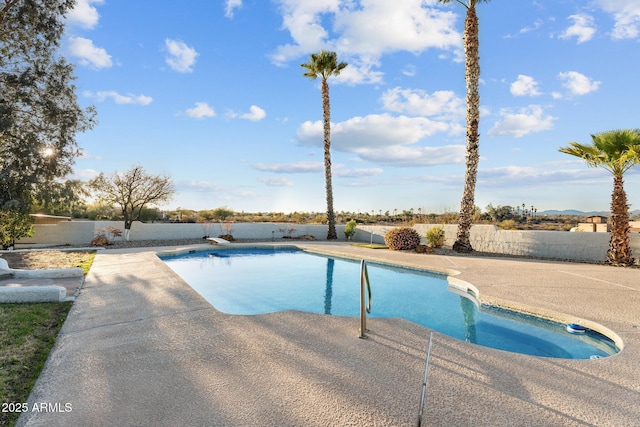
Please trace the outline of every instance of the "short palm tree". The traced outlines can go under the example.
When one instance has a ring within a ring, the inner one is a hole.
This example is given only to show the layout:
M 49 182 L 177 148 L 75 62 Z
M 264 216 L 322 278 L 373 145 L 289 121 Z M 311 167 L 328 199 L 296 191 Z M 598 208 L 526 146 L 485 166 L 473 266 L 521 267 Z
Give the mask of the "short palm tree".
M 475 190 L 479 157 L 479 124 L 480 116 L 479 109 L 480 105 L 479 86 L 480 71 L 479 60 L 478 20 L 475 9 L 476 4 L 489 2 L 489 0 L 455 0 L 467 9 L 464 27 L 463 40 L 465 55 L 465 70 L 467 117 L 467 129 L 466 138 L 467 142 L 465 183 L 461 203 L 457 235 L 453 248 L 458 252 L 469 252 L 474 251 L 470 242 L 470 231 L 475 210 Z M 440 3 L 447 4 L 454 0 L 439 0 Z
M 348 64 L 344 62 L 337 63 L 337 53 L 324 50 L 316 54 L 312 54 L 308 63 L 300 64 L 308 70 L 303 75 L 314 80 L 319 76 L 322 80 L 321 89 L 324 126 L 324 155 L 325 177 L 328 231 L 327 240 L 333 240 L 337 239 L 337 235 L 335 225 L 335 215 L 333 207 L 333 198 L 330 149 L 331 145 L 330 116 L 330 108 L 329 87 L 326 79 L 331 76 L 337 76 Z
M 629 220 L 627 199 L 623 184 L 623 174 L 634 166 L 640 164 L 640 130 L 630 130 L 614 130 L 591 135 L 592 144 L 584 145 L 574 142 L 570 142 L 568 147 L 559 148 L 561 152 L 581 158 L 591 167 L 603 167 L 613 175 L 614 183 L 611 205 L 611 235 L 607 259 L 610 264 L 618 266 L 628 266 L 633 264 L 634 260 L 631 253 L 629 235 Z

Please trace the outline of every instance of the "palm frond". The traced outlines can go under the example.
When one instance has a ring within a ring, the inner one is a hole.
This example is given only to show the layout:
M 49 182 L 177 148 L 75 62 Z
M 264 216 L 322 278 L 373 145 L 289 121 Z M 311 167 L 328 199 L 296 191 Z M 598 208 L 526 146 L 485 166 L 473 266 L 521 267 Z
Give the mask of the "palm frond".
M 602 167 L 609 171 L 616 176 L 621 176 L 633 166 L 640 164 L 640 132 L 637 130 L 622 129 L 603 132 L 591 135 L 592 143 L 588 145 L 570 142 L 568 147 L 561 147 L 559 151 L 582 159 L 591 167 Z
M 335 52 L 322 50 L 318 53 L 311 54 L 308 62 L 300 65 L 308 70 L 303 76 L 314 79 L 320 76 L 325 79 L 331 76 L 337 76 L 348 64 L 344 62 L 337 63 L 337 55 Z

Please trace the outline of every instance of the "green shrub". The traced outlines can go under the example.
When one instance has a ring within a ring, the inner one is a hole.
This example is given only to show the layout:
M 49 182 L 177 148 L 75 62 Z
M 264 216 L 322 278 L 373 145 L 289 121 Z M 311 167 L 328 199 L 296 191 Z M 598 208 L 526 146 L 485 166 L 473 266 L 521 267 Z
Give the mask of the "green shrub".
M 344 233 L 347 239 L 350 240 L 353 235 L 355 235 L 356 231 L 356 227 L 357 223 L 356 223 L 355 219 L 351 219 L 351 220 L 347 222 L 344 229 Z
M 31 219 L 28 214 L 20 211 L 8 209 L 9 210 L 0 210 L 0 249 L 6 249 L 14 245 L 15 241 L 23 237 L 29 237 L 33 236 L 34 232 Z
M 395 228 L 384 235 L 385 244 L 392 250 L 411 250 L 416 248 L 420 242 L 420 236 L 413 228 L 405 227 L 398 228 Z
M 430 229 L 426 232 L 426 239 L 430 248 L 439 248 L 443 246 L 445 242 L 445 234 L 443 225 L 442 226 L 434 227 Z

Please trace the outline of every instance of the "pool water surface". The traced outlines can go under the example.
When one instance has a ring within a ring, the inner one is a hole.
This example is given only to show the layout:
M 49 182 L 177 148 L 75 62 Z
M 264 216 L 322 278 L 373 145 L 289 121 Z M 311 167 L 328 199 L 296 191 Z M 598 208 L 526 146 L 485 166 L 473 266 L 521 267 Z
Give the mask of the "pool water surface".
M 359 316 L 360 262 L 310 253 L 294 248 L 271 248 L 253 248 L 208 250 L 172 256 L 161 256 L 161 259 L 219 311 L 230 314 L 251 315 L 290 310 L 341 316 Z M 608 337 L 591 330 L 578 335 L 567 332 L 566 325 L 504 309 L 478 304 L 474 296 L 458 290 L 452 291 L 446 275 L 371 262 L 367 264 L 373 297 L 373 305 L 370 317 L 391 318 L 402 318 L 458 339 L 493 348 L 536 356 L 579 359 L 599 358 L 618 353 L 618 349 Z

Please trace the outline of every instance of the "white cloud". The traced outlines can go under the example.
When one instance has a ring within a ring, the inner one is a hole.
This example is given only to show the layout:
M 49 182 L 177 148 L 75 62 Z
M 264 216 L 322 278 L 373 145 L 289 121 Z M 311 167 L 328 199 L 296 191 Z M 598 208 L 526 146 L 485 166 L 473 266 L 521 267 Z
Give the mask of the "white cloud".
M 524 75 L 518 75 L 517 80 L 513 82 L 510 86 L 510 91 L 512 95 L 517 96 L 538 96 L 541 94 L 538 88 L 538 84 L 533 77 L 528 76 Z
M 399 146 L 386 147 L 375 149 L 362 148 L 358 150 L 358 154 L 362 159 L 379 164 L 393 166 L 409 167 L 416 166 L 434 166 L 446 164 L 453 164 L 462 163 L 465 158 L 466 149 L 464 145 L 451 145 L 434 147 L 416 146 Z
M 518 32 L 521 34 L 525 34 L 529 32 L 535 31 L 542 27 L 543 23 L 544 22 L 539 19 L 537 19 L 532 26 L 524 27 Z
M 142 94 L 140 95 L 126 94 L 128 95 L 122 95 L 115 91 L 99 91 L 94 94 L 88 91 L 84 92 L 85 97 L 86 96 L 95 98 L 98 102 L 102 102 L 109 98 L 110 98 L 117 104 L 126 104 L 149 105 L 153 100 L 153 98 Z
M 378 83 L 382 81 L 382 73 L 373 69 L 379 65 L 379 59 L 382 55 L 399 51 L 408 51 L 416 54 L 431 49 L 460 52 L 461 48 L 461 36 L 455 29 L 457 16 L 454 12 L 436 7 L 437 2 L 430 0 L 404 0 L 400 2 L 391 2 L 387 0 L 370 0 L 359 2 L 336 0 L 278 0 L 283 20 L 283 28 L 289 31 L 293 43 L 278 46 L 271 56 L 273 62 L 281 65 L 315 51 L 328 49 L 336 51 L 340 59 L 350 63 L 341 81 L 352 83 Z M 326 22 L 332 22 L 332 27 L 326 26 Z
M 324 162 L 300 161 L 301 162 L 283 163 L 274 163 L 270 164 L 264 163 L 256 163 L 251 166 L 255 169 L 264 172 L 269 172 L 281 174 L 295 174 L 318 173 L 324 173 Z M 382 168 L 367 168 L 345 169 L 344 165 L 334 163 L 332 166 L 332 176 L 339 178 L 356 178 L 373 176 L 383 172 Z M 270 178 L 259 179 L 263 182 Z
M 263 183 L 268 186 L 275 187 L 286 187 L 293 186 L 293 182 L 287 178 L 282 176 L 274 176 L 270 177 L 262 177 L 257 180 Z
M 225 11 L 225 17 L 229 18 L 233 18 L 234 12 L 234 10 L 241 7 L 242 5 L 242 0 L 226 0 Z
M 214 117 L 216 114 L 213 108 L 209 106 L 206 102 L 196 102 L 194 107 L 186 110 L 185 113 L 188 116 L 193 118 L 200 119 L 208 117 Z
M 107 53 L 105 49 L 94 46 L 92 40 L 80 37 L 69 37 L 69 52 L 71 56 L 78 58 L 81 65 L 87 66 L 95 69 L 108 68 L 112 66 L 111 56 Z
M 355 117 L 339 123 L 332 123 L 332 147 L 337 150 L 347 152 L 355 152 L 362 148 L 377 148 L 416 143 L 425 137 L 432 136 L 437 133 L 460 133 L 464 130 L 458 126 L 443 122 L 434 121 L 424 117 L 393 116 L 388 114 L 375 114 L 362 117 Z M 323 146 L 323 121 L 306 121 L 297 130 L 297 137 L 303 145 Z
M 377 57 L 386 53 L 398 51 L 407 51 L 418 53 L 431 48 L 447 50 L 459 47 L 461 43 L 460 35 L 455 29 L 456 14 L 429 6 L 436 4 L 422 0 L 405 0 L 401 2 L 391 2 L 387 0 L 370 0 L 365 2 L 361 2 L 359 6 L 354 5 L 341 8 L 335 17 L 334 30 L 341 35 L 335 42 L 336 47 L 341 51 L 353 54 Z
M 187 46 L 184 42 L 170 39 L 165 39 L 165 46 L 169 54 L 165 59 L 167 64 L 174 70 L 183 73 L 188 73 L 192 72 L 196 61 L 196 59 L 199 54 L 194 48 Z
M 515 112 L 509 109 L 502 109 L 499 114 L 503 118 L 496 122 L 493 127 L 488 133 L 491 136 L 512 136 L 518 138 L 530 133 L 543 131 L 552 129 L 556 118 L 550 115 L 545 114 L 542 107 L 538 105 L 530 105 Z
M 176 187 L 179 193 L 188 192 L 197 192 L 203 197 L 218 198 L 216 199 L 228 200 L 243 199 L 247 197 L 254 197 L 258 196 L 254 192 L 245 190 L 241 187 L 232 187 L 212 182 L 202 181 L 197 181 L 193 180 L 189 181 L 184 180 L 176 182 Z
M 595 0 L 595 3 L 601 7 L 604 11 L 612 15 L 615 21 L 614 27 L 611 33 L 612 38 L 617 39 L 632 39 L 637 38 L 640 34 L 640 3 L 636 0 Z
M 231 120 L 239 118 L 256 122 L 261 120 L 265 118 L 267 114 L 263 109 L 256 105 L 252 105 L 247 113 L 239 113 L 232 110 L 227 110 L 225 115 L 228 120 Z
M 437 133 L 459 134 L 464 132 L 464 128 L 457 124 L 435 121 L 422 117 L 392 116 L 388 114 L 355 117 L 343 122 L 333 123 L 331 137 L 333 150 L 357 154 L 361 159 L 387 165 L 418 166 L 452 163 L 456 163 L 464 160 L 464 146 L 424 147 L 416 145 L 422 140 Z M 323 146 L 323 123 L 319 121 L 314 122 L 308 121 L 300 126 L 297 131 L 297 137 L 302 145 L 317 146 Z
M 241 115 L 240 117 L 251 121 L 259 121 L 265 118 L 266 116 L 266 111 L 261 108 L 255 105 L 252 105 L 249 112 Z
M 409 114 L 419 116 L 434 116 L 443 119 L 449 118 L 458 120 L 464 117 L 465 111 L 465 101 L 461 98 L 451 91 L 437 91 L 431 94 L 419 89 L 403 89 L 397 86 L 396 88 L 386 90 L 381 97 L 381 101 L 385 110 L 396 112 Z
M 97 10 L 93 5 L 100 5 L 104 4 L 104 0 L 77 0 L 73 8 L 67 14 L 65 18 L 68 24 L 78 26 L 84 29 L 92 29 L 97 26 L 99 19 L 99 14 Z
M 384 169 L 378 168 L 363 168 L 349 169 L 345 169 L 339 165 L 332 165 L 332 175 L 339 178 L 358 178 L 374 176 L 382 173 Z
M 375 69 L 375 68 L 380 66 L 379 61 L 374 61 L 369 59 L 355 58 L 348 62 L 348 66 L 342 70 L 339 76 L 332 77 L 333 81 L 337 83 L 344 83 L 349 85 L 364 84 L 378 84 L 383 82 L 383 77 L 384 73 Z
M 556 167 L 552 169 L 546 169 L 549 165 L 542 165 L 534 167 L 524 166 L 514 166 L 510 166 L 482 169 L 478 170 L 478 181 L 484 187 L 492 188 L 546 186 L 554 184 L 560 184 L 564 186 L 572 184 L 590 185 L 601 183 L 603 178 L 607 178 L 607 173 L 600 169 L 590 168 L 569 169 Z
M 601 82 L 597 81 L 594 81 L 588 77 L 576 71 L 570 71 L 566 72 L 562 72 L 558 74 L 558 78 L 563 81 L 563 86 L 573 95 L 584 95 L 597 90 Z
M 416 74 L 416 66 L 412 65 L 413 64 L 409 64 L 403 69 L 402 74 L 409 77 L 414 77 Z
M 323 162 L 302 161 L 298 162 L 277 164 L 257 163 L 253 164 L 252 167 L 260 171 L 266 172 L 283 173 L 315 173 L 324 172 L 324 166 Z
M 100 175 L 100 172 L 96 170 L 92 169 L 81 169 L 79 170 L 75 170 L 74 174 L 72 175 L 73 179 L 80 179 L 84 181 L 88 181 L 95 178 Z
M 272 60 L 278 64 L 283 64 L 294 58 L 297 58 L 306 53 L 320 50 L 325 43 L 328 33 L 321 24 L 321 19 L 322 15 L 339 12 L 340 0 L 317 1 L 315 0 L 279 0 L 280 10 L 283 16 L 283 27 L 288 30 L 295 43 L 293 44 L 280 45 L 272 56 Z
M 559 37 L 563 39 L 568 39 L 576 36 L 578 44 L 591 40 L 596 31 L 594 24 L 594 19 L 592 16 L 583 14 L 570 15 L 568 19 L 573 21 L 573 25 L 567 28 Z

